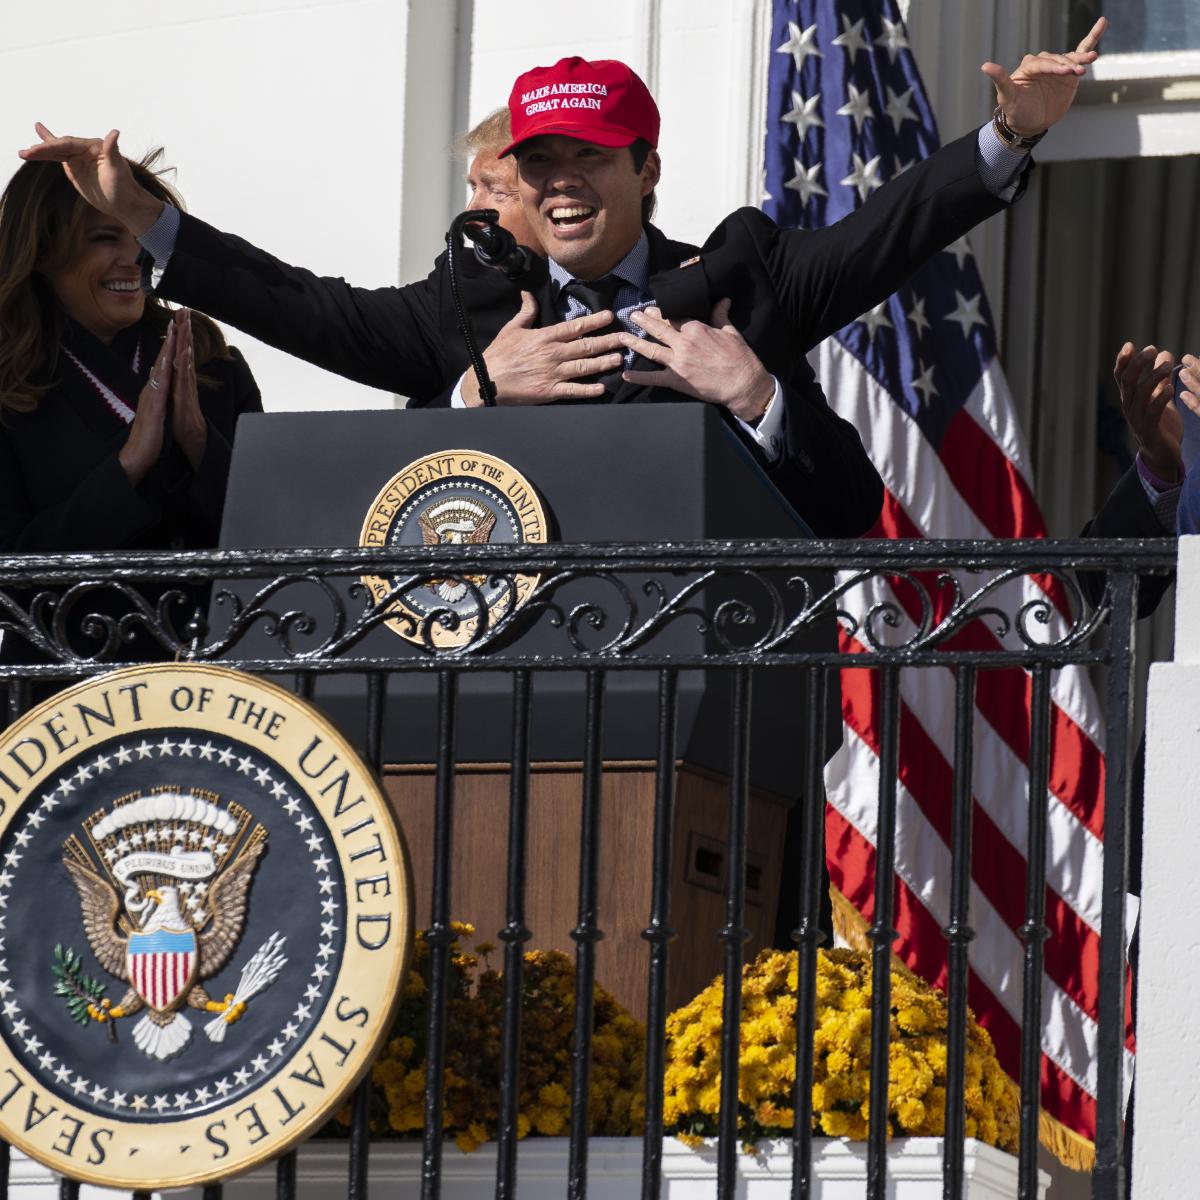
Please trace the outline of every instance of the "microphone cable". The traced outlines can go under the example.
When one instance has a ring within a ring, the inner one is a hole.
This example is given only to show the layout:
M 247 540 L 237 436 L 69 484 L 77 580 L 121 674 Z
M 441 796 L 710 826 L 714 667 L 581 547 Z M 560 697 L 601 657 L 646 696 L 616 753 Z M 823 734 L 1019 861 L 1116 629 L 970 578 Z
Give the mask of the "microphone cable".
M 465 210 L 454 219 L 446 236 L 448 276 L 456 319 L 485 406 L 492 407 L 496 402 L 496 386 L 490 377 L 476 340 L 468 311 L 462 298 L 458 265 L 458 256 L 464 236 L 471 241 L 476 258 L 482 265 L 502 271 L 508 278 L 515 281 L 528 272 L 533 264 L 533 256 L 529 249 L 518 244 L 513 236 L 499 224 L 499 213 L 494 209 Z

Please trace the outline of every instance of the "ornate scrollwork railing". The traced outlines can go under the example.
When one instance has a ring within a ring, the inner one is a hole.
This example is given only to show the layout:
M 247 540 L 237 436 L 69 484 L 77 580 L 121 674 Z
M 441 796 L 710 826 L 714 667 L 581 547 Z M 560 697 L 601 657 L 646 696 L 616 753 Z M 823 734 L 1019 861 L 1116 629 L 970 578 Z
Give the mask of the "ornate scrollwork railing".
M 860 542 L 736 542 L 371 550 L 224 551 L 0 558 L 0 629 L 25 666 L 0 668 L 4 674 L 85 674 L 148 658 L 236 661 L 249 669 L 331 671 L 382 669 L 578 668 L 591 663 L 622 667 L 837 663 L 833 622 L 859 663 L 1006 663 L 1103 661 L 1099 633 L 1112 603 L 1108 571 L 1162 576 L 1174 569 L 1175 544 L 1165 541 Z M 450 581 L 456 600 L 428 606 L 422 618 L 396 611 L 396 599 Z M 385 578 L 389 586 L 375 594 L 361 582 L 364 575 Z M 515 602 L 517 578 L 532 579 L 521 604 Z

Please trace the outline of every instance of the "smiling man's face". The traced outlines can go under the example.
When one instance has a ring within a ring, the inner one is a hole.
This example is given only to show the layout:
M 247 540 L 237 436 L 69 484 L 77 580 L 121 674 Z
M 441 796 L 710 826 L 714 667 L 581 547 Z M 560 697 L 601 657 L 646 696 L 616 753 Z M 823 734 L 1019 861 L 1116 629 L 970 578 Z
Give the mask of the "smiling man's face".
M 578 279 L 591 280 L 607 274 L 635 245 L 642 229 L 642 199 L 654 189 L 659 177 L 658 153 L 651 152 L 639 172 L 634 170 L 630 147 L 608 147 L 557 134 L 532 138 L 517 147 L 519 190 L 526 219 L 547 254 Z
M 499 158 L 495 149 L 481 149 L 471 161 L 466 179 L 470 191 L 469 208 L 490 208 L 498 211 L 500 225 L 514 235 L 518 243 L 528 246 L 540 255 L 544 253 L 537 236 L 527 222 L 518 190 L 516 161 L 511 157 Z

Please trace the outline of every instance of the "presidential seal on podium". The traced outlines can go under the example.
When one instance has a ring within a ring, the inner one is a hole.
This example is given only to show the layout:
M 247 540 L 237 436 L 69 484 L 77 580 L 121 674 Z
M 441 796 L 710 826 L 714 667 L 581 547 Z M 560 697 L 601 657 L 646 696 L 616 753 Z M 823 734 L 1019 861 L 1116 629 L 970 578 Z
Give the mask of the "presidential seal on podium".
M 374 777 L 341 736 L 310 706 L 273 684 L 225 668 L 179 664 L 121 670 L 70 688 L 39 706 L 0 736 L 0 917 L 6 949 L 0 960 L 0 1135 L 57 1172 L 96 1184 L 137 1189 L 173 1188 L 227 1178 L 286 1150 L 326 1121 L 364 1074 L 390 1027 L 412 944 L 411 874 L 402 836 Z
M 546 509 L 529 481 L 509 464 L 494 456 L 471 450 L 451 450 L 428 455 L 407 465 L 382 487 L 366 516 L 359 541 L 363 547 L 536 544 L 548 541 Z M 376 600 L 394 614 L 387 623 L 392 630 L 413 643 L 441 648 L 468 644 L 485 628 L 524 604 L 536 586 L 538 576 L 467 572 L 422 580 L 406 588 L 403 580 L 364 575 L 363 582 Z

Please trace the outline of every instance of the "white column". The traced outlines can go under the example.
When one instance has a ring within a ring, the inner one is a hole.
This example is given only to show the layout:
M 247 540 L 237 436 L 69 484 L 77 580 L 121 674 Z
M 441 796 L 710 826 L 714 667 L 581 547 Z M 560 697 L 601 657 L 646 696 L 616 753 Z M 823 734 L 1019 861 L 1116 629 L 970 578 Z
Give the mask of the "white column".
M 1182 1194 L 1190 1189 L 1182 1182 L 1200 1177 L 1200 1087 L 1200 1036 L 1194 1022 L 1196 998 L 1200 993 L 1200 941 L 1194 933 L 1197 867 L 1200 862 L 1200 822 L 1197 818 L 1197 800 L 1200 796 L 1200 573 L 1200 537 L 1180 538 L 1177 585 L 1175 661 L 1152 666 L 1148 695 L 1142 899 L 1138 977 L 1136 1112 L 1134 1159 L 1134 1196 L 1142 1200 Z

